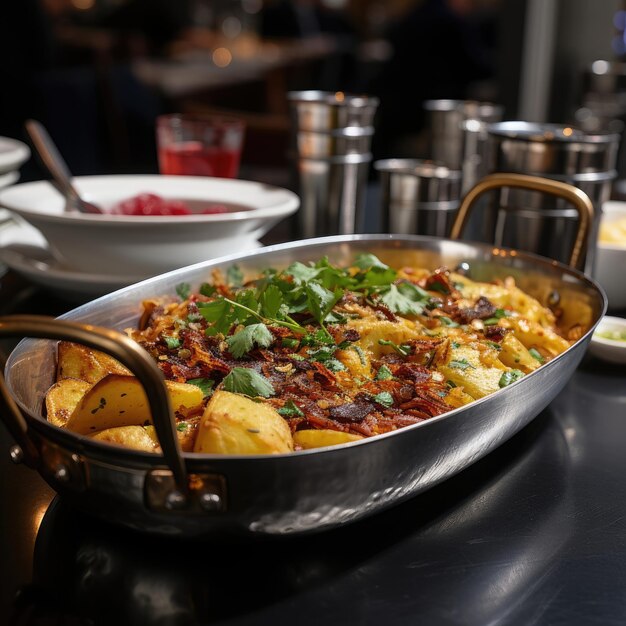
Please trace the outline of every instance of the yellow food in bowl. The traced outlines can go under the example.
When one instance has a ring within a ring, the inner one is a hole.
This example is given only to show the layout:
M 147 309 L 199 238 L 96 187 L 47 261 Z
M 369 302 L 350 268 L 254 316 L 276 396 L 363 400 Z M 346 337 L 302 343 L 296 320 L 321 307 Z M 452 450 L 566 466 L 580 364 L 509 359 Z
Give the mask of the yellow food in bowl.
M 599 235 L 599 240 L 601 243 L 610 244 L 626 245 L 626 216 L 625 216 L 617 220 L 608 222 L 602 222 L 600 226 Z

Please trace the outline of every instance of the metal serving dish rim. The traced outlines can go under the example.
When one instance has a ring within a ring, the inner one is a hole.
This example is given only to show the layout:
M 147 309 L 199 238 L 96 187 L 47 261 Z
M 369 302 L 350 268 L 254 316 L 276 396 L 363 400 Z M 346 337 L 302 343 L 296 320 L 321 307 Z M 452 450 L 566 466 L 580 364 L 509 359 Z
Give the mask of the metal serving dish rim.
M 554 142 L 568 144 L 598 144 L 618 142 L 621 136 L 616 133 L 587 133 L 575 127 L 564 124 L 547 124 L 519 121 L 505 121 L 487 124 L 487 133 L 494 137 L 510 139 L 520 141 L 550 143 Z M 569 129 L 573 132 L 569 135 L 563 134 L 564 129 Z

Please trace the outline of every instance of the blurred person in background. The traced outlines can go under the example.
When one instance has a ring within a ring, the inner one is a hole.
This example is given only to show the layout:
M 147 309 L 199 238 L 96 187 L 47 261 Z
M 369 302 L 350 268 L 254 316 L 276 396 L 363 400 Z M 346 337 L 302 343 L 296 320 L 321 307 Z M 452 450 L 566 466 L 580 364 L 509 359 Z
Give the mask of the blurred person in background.
M 407 157 L 429 157 L 420 153 L 420 134 L 424 128 L 426 117 L 423 106 L 427 99 L 468 99 L 473 85 L 494 78 L 494 56 L 493 15 L 491 11 L 484 11 L 485 7 L 493 8 L 493 3 L 479 0 L 414 0 L 410 6 L 390 21 L 384 35 L 391 48 L 391 54 L 370 82 L 364 86 L 364 90 L 380 98 L 373 147 L 374 158 Z

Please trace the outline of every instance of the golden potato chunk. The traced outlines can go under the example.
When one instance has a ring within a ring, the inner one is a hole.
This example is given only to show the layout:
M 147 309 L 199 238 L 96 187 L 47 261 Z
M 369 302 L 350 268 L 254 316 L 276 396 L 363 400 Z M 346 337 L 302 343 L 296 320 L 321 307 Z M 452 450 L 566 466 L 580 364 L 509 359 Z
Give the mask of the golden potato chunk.
M 140 381 L 134 377 L 109 374 L 96 383 L 85 393 L 66 423 L 66 428 L 81 434 L 89 434 L 110 428 L 134 425 L 143 425 L 152 421 L 147 398 Z M 199 406 L 203 399 L 203 391 L 198 387 L 191 384 L 166 381 L 166 385 L 174 411 L 178 411 L 183 407 L 189 408 Z
M 57 350 L 57 381 L 67 378 L 73 378 L 82 380 L 94 384 L 108 374 L 132 375 L 130 371 L 115 359 L 107 354 L 95 350 L 79 344 L 66 341 L 60 341 Z
M 469 345 L 462 345 L 449 351 L 449 358 L 447 362 L 439 367 L 439 371 L 444 375 L 446 379 L 452 381 L 457 387 L 462 387 L 464 392 L 475 399 L 481 398 L 500 389 L 499 383 L 504 370 L 500 367 L 488 367 L 481 360 L 480 352 L 476 349 Z
M 327 429 L 307 429 L 294 432 L 293 436 L 294 442 L 303 449 L 307 449 L 339 445 L 363 439 L 360 435 Z
M 57 426 L 61 427 L 65 426 L 70 416 L 85 394 L 91 388 L 91 384 L 85 381 L 71 378 L 65 378 L 51 386 L 46 394 L 45 401 L 46 415 L 49 422 Z
M 92 439 L 137 450 L 149 452 L 155 452 L 160 449 L 151 436 L 146 431 L 144 427 L 135 425 L 105 429 L 91 436 Z
M 499 357 L 503 364 L 511 368 L 516 368 L 528 373 L 535 370 L 541 365 L 540 361 L 533 357 L 528 350 L 512 333 L 508 333 L 504 337 L 501 343 L 502 348 Z
M 417 324 L 410 320 L 400 318 L 396 321 L 380 320 L 373 316 L 349 321 L 346 326 L 359 332 L 360 337 L 358 344 L 364 351 L 374 358 L 393 352 L 394 348 L 389 345 L 380 345 L 379 340 L 390 341 L 398 345 L 412 339 L 423 338 L 421 325 Z
M 201 420 L 193 452 L 204 453 L 242 455 L 285 453 L 293 451 L 294 443 L 289 427 L 286 422 L 274 408 L 267 404 L 261 403 L 239 394 L 219 390 L 214 393 L 205 410 Z

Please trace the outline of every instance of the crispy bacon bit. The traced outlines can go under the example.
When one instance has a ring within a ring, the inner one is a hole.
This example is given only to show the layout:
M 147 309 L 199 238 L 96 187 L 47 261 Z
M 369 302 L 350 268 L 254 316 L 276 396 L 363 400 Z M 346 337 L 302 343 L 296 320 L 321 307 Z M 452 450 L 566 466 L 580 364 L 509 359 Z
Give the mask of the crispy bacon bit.
M 481 295 L 476 302 L 473 308 L 467 308 L 459 309 L 454 320 L 467 325 L 469 323 L 475 319 L 487 319 L 493 316 L 497 309 L 498 308 L 485 297 Z
M 357 402 L 344 404 L 339 406 L 331 407 L 329 411 L 330 417 L 340 422 L 359 422 L 375 410 L 373 405 L 369 403 L 359 401 Z
M 507 332 L 511 331 L 498 325 L 491 325 L 489 326 L 485 326 L 484 330 L 484 334 L 487 339 L 491 341 L 497 342 L 501 342 Z
M 446 268 L 438 268 L 424 280 L 424 288 L 430 291 L 436 291 L 448 296 L 457 293 L 457 292 L 452 283 L 450 277 L 450 271 Z

